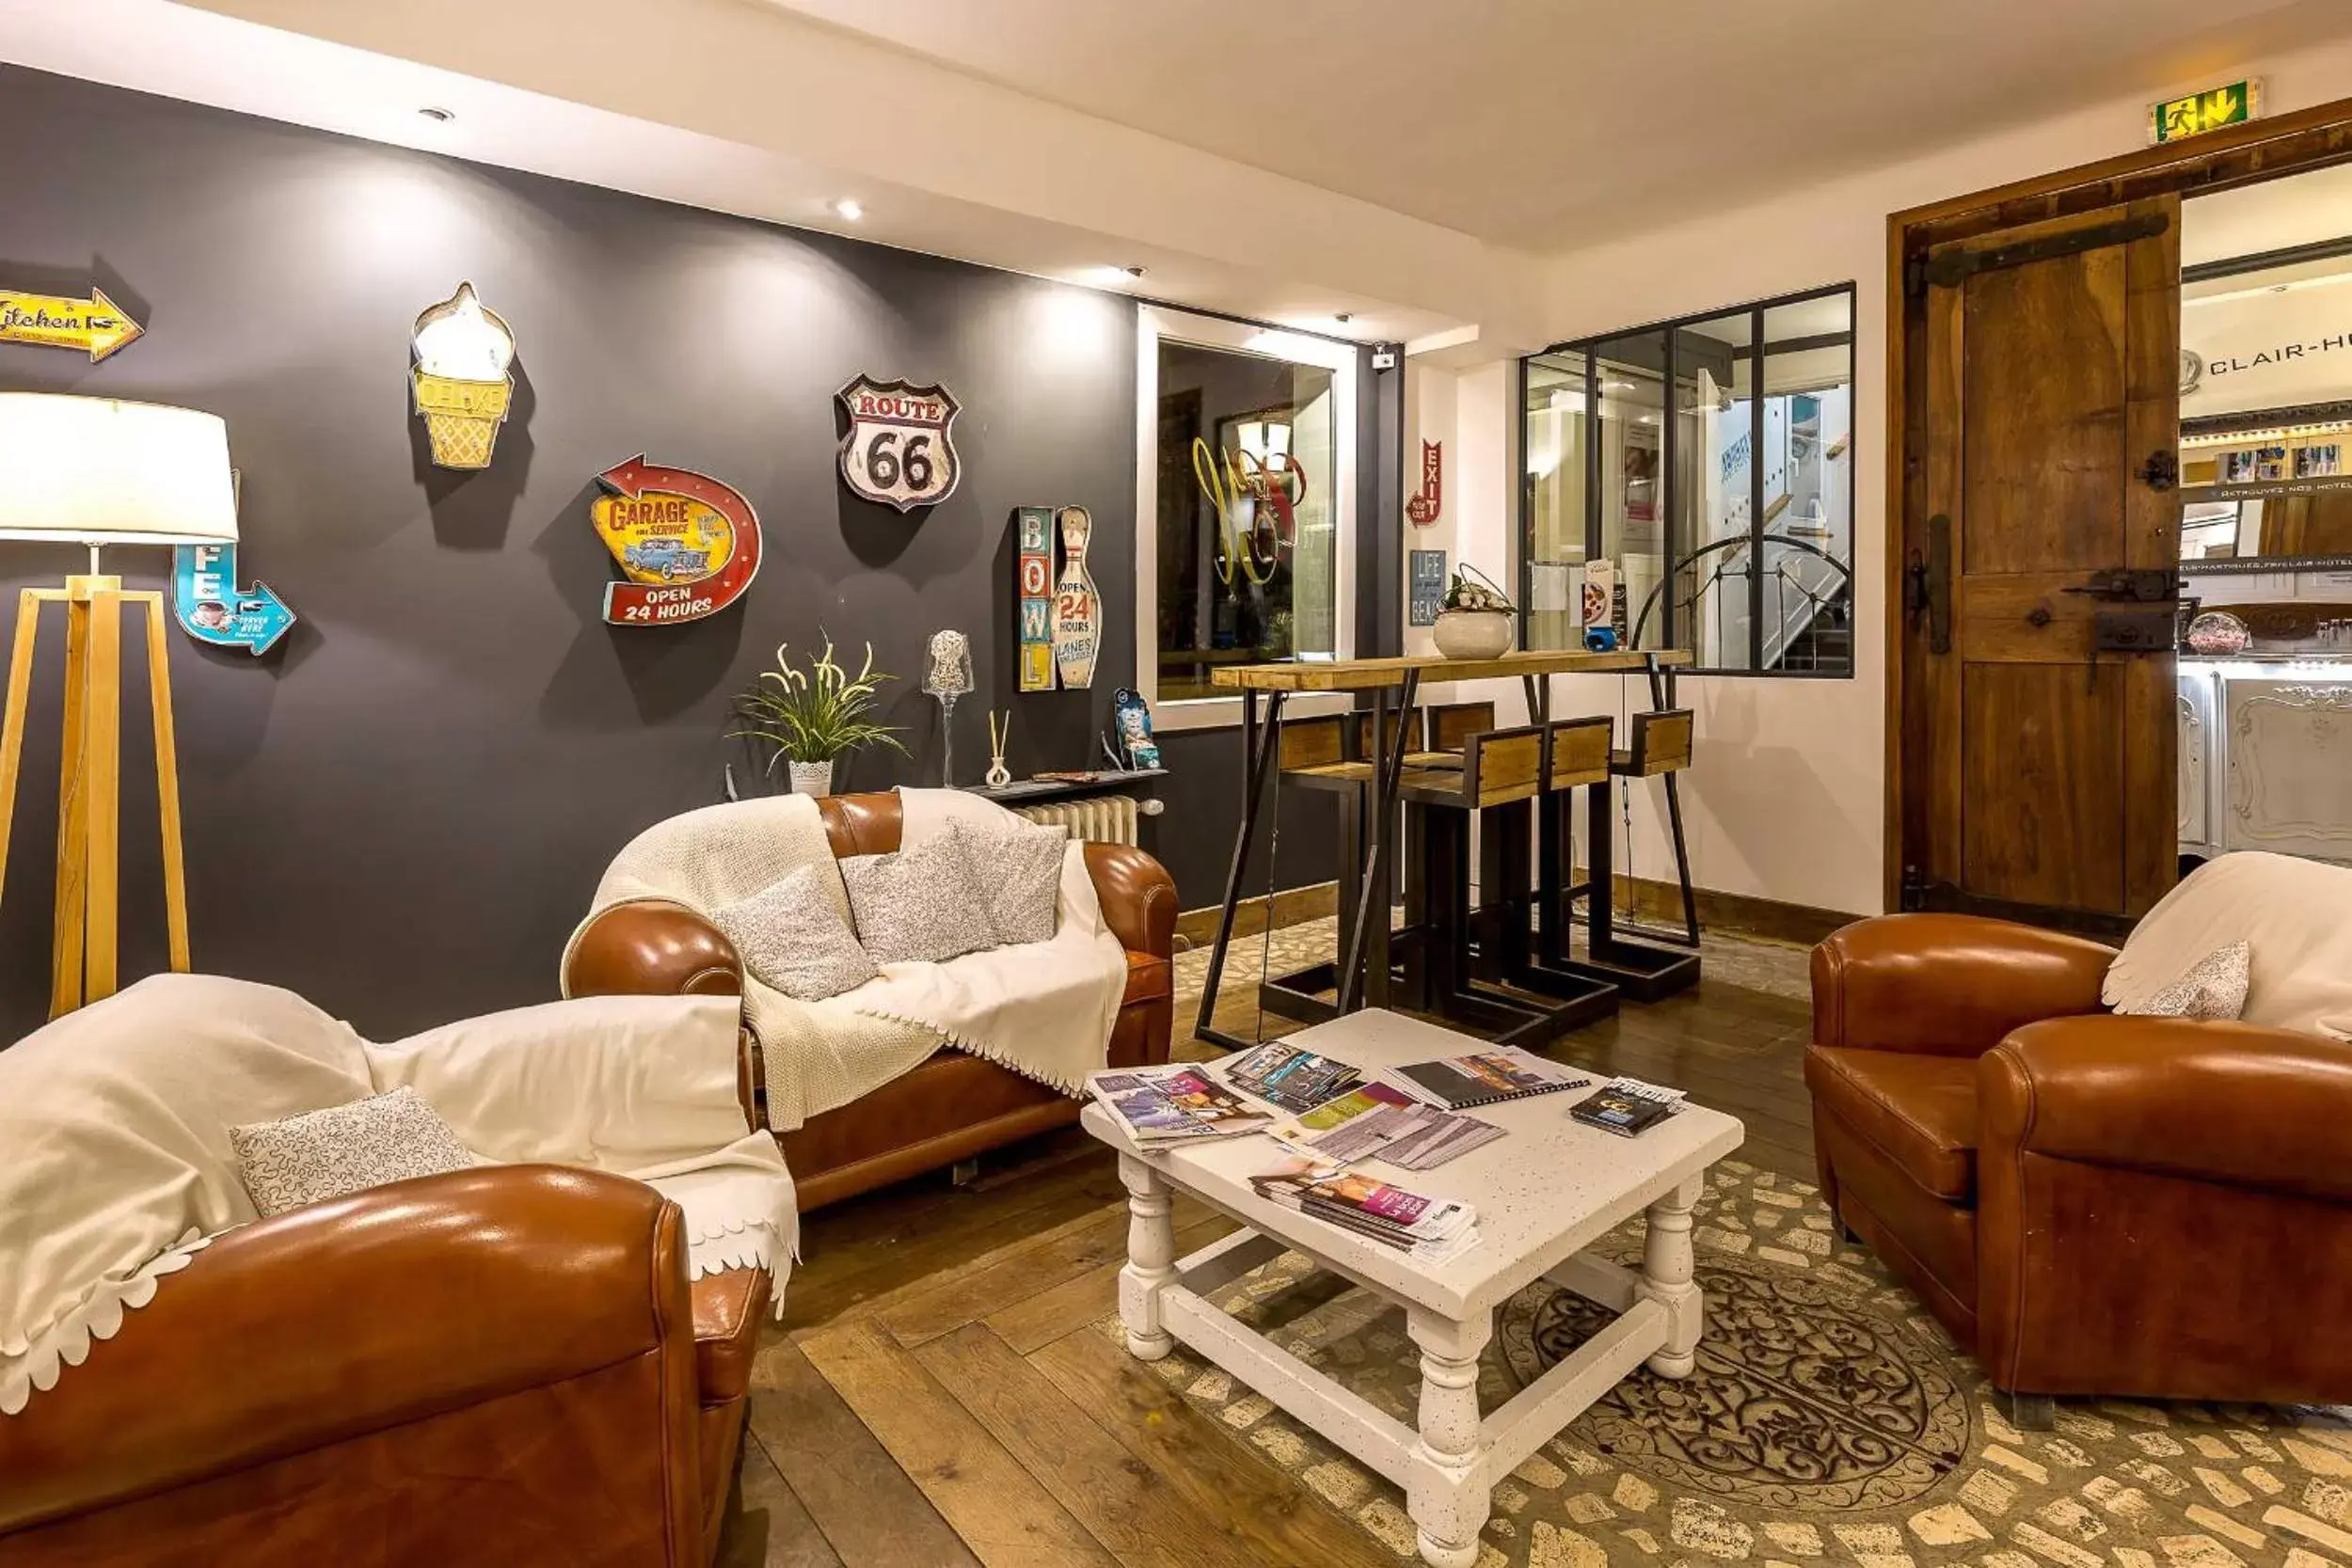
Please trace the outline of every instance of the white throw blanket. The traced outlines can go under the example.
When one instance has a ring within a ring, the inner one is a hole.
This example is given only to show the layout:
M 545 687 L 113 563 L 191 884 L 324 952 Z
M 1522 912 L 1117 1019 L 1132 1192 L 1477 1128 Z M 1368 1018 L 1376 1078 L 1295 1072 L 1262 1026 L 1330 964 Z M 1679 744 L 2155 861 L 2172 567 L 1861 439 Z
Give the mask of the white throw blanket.
M 2137 925 L 2106 975 L 2102 998 L 2111 1008 L 2143 1004 L 2217 950 L 2244 940 L 2249 945 L 2249 983 L 2243 1022 L 2352 1040 L 2352 868 L 2275 853 L 2242 851 L 2220 856 L 2196 871 L 2158 902 Z
M 215 976 L 165 974 L 56 1022 L 0 1053 L 0 1415 L 13 1414 L 85 1358 L 215 1235 L 261 1218 L 243 1185 L 228 1129 L 348 1103 L 404 1083 L 412 1085 L 485 1164 L 541 1160 L 594 1166 L 646 1180 L 686 1211 L 693 1275 L 741 1265 L 771 1268 L 779 1308 L 798 1226 L 792 1188 L 771 1137 L 748 1133 L 735 1094 L 736 1008 L 730 999 L 615 998 L 562 1004 L 469 1021 L 380 1047 L 288 990 Z
M 1080 844 L 1066 848 L 1055 938 L 1046 942 L 986 950 L 941 964 L 893 963 L 875 980 L 839 997 L 805 1004 L 746 975 L 743 1011 L 760 1046 L 771 1125 L 780 1130 L 797 1129 L 807 1117 L 850 1101 L 920 1064 L 946 1043 L 1073 1095 L 1081 1094 L 1087 1074 L 1103 1067 L 1127 974 L 1123 948 L 1104 922 Z M 615 905 L 649 898 L 677 902 L 706 917 L 831 854 L 815 800 L 789 794 L 705 808 L 658 823 L 622 849 L 597 888 L 589 918 Z M 961 791 L 901 789 L 903 846 L 916 847 L 959 817 L 999 826 L 1013 814 Z

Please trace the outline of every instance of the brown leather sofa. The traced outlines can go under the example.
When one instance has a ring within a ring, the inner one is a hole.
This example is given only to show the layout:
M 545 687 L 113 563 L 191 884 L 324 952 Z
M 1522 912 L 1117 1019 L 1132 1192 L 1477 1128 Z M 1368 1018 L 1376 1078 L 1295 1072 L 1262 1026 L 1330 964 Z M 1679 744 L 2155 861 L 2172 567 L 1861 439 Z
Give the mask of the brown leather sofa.
M 809 1117 L 800 1129 L 777 1134 L 803 1212 L 1075 1121 L 1079 1102 L 981 1058 L 945 1048 L 915 1069 L 854 1101 Z M 722 933 L 682 904 L 650 901 L 610 908 L 575 940 L 564 975 L 565 994 L 662 993 L 740 994 L 742 969 L 734 947 Z M 1172 943 L 1178 904 L 1172 880 L 1154 858 L 1133 847 L 1089 843 L 1083 847 L 1106 923 L 1126 950 L 1129 975 L 1107 1053 L 1111 1066 L 1167 1062 L 1172 1025 Z M 819 802 L 834 853 L 839 858 L 896 851 L 900 844 L 900 803 L 895 792 L 825 797 Z M 746 1050 L 746 1084 L 756 1076 L 757 1054 Z
M 2099 998 L 2113 951 L 2093 942 L 1965 915 L 1910 914 L 1866 920 L 1837 932 L 1813 951 L 1814 1037 L 1805 1061 L 1823 1194 L 1843 1221 L 1912 1287 L 2028 1421 L 2046 1421 L 2051 1395 L 2096 1395 L 2315 1403 L 2352 1402 L 2352 1340 L 2328 1327 L 2352 1321 L 2352 1043 L 2246 1024 L 2108 1015 Z
M 741 1438 L 756 1326 L 770 1296 L 766 1274 L 739 1270 L 690 1283 L 680 1211 L 639 1181 L 578 1169 L 516 1164 L 416 1179 L 291 1212 L 225 1233 L 18 1416 L 0 1416 L 0 1568 L 144 1568 L 215 1562 L 246 1568 L 692 1568 L 711 1560 Z

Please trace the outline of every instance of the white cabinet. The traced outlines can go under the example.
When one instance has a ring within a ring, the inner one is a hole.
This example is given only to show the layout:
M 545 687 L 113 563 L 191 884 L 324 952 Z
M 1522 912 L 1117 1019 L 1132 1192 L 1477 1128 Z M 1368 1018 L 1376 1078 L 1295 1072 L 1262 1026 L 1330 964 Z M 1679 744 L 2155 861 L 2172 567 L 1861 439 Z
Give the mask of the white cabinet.
M 2219 680 L 2209 667 L 2194 668 L 2184 665 L 2177 678 L 2177 787 L 2178 831 L 2181 851 L 2209 857 L 2218 852 L 2219 836 L 2213 819 L 2215 743 Z
M 2233 671 L 2220 682 L 2226 802 L 2221 817 L 2221 847 L 2228 849 L 2261 849 L 2352 863 L 2352 676 L 2262 675 Z

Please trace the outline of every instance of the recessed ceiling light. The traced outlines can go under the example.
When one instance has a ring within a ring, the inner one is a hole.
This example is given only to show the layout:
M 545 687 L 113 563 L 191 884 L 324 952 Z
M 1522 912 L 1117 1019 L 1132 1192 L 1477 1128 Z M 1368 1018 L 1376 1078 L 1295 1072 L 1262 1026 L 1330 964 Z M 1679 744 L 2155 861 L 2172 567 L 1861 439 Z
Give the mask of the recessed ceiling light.
M 843 198 L 833 203 L 833 210 L 837 216 L 846 221 L 855 222 L 861 220 L 864 215 L 865 210 L 859 201 L 850 198 Z
M 1147 269 L 1141 265 L 1129 265 L 1120 269 L 1128 277 L 1134 278 L 1143 278 L 1147 274 Z
M 1352 314 L 1348 312 L 1334 313 L 1333 321 L 1338 324 L 1343 325 L 1351 322 Z
M 425 106 L 417 110 L 420 116 L 437 124 L 447 124 L 453 122 L 456 117 L 453 111 L 444 107 L 433 106 Z

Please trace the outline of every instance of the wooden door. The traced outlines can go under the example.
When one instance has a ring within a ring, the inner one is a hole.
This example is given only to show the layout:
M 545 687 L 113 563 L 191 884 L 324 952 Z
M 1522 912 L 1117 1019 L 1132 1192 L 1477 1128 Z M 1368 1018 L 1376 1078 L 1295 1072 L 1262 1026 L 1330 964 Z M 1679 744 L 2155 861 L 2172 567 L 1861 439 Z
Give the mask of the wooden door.
M 2144 911 L 2176 879 L 2174 657 L 2163 616 L 2178 597 L 2178 198 L 2166 196 L 1954 241 L 1930 250 L 1922 273 L 1924 503 L 1906 530 L 1915 612 L 1904 644 L 1908 744 L 1903 754 L 1908 903 L 2125 919 Z M 2153 646 L 2141 653 L 2117 647 L 2136 636 Z

